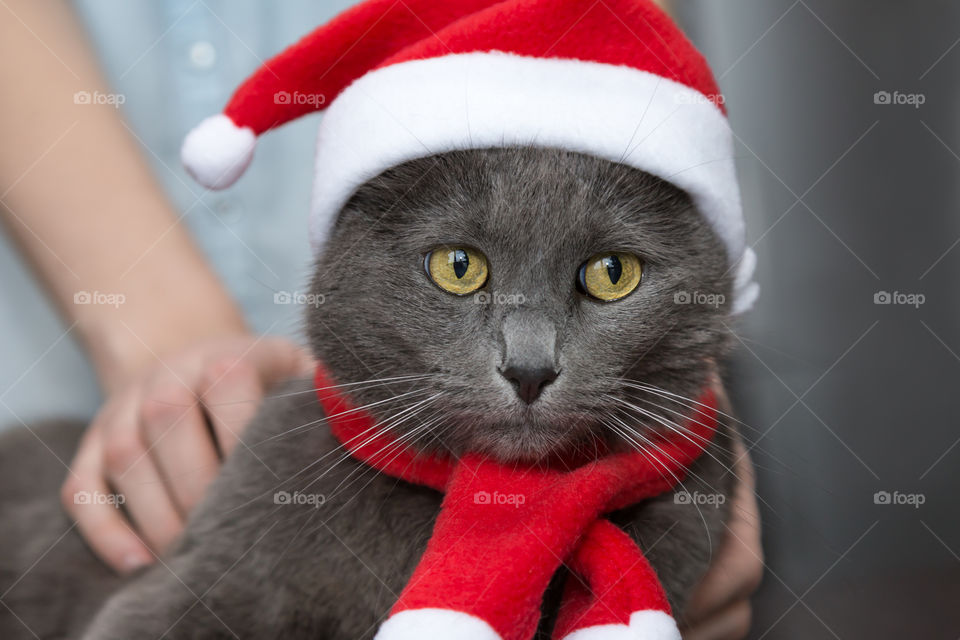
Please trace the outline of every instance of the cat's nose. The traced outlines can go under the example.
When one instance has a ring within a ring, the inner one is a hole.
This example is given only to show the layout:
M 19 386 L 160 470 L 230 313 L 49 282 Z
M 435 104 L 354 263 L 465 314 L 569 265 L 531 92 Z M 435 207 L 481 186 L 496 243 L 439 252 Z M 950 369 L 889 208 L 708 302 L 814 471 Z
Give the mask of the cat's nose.
M 531 404 L 537 400 L 545 387 L 558 378 L 558 372 L 549 367 L 520 367 L 512 366 L 500 371 L 501 375 L 515 386 L 518 396 L 527 404 Z

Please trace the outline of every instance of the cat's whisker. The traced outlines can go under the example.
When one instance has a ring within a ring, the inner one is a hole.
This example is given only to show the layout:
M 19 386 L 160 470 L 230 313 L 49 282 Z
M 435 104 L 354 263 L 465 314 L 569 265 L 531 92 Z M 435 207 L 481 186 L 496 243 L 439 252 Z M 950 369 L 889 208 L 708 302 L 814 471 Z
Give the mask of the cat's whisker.
M 731 415 L 715 407 L 711 407 L 698 400 L 693 399 L 650 384 L 634 380 L 623 378 L 610 378 L 625 387 L 646 391 L 654 395 L 657 395 L 666 400 L 674 402 L 692 410 L 698 410 L 697 407 L 712 409 L 722 416 L 754 432 L 759 432 L 759 430 Z
M 667 391 L 655 386 L 628 380 L 619 377 L 617 380 L 628 387 L 638 389 L 668 401 L 676 403 L 685 408 L 695 411 L 701 411 L 697 406 L 707 408 L 704 404 L 681 395 Z M 753 443 L 748 450 L 758 450 L 785 469 L 790 470 L 790 466 L 757 443 Z M 756 433 L 761 431 L 717 409 L 717 413 Z M 668 411 L 677 415 L 685 415 L 653 402 L 648 398 L 635 396 L 635 399 L 645 402 L 664 411 Z M 727 449 L 723 449 L 738 457 L 738 452 Z M 754 461 L 754 466 L 760 468 L 767 468 L 759 465 Z
M 358 448 L 365 446 L 386 432 L 395 430 L 397 426 L 410 419 L 427 408 L 431 402 L 442 396 L 444 392 L 438 392 L 432 396 L 413 405 L 396 414 L 383 422 L 383 428 L 379 430 L 377 434 L 368 438 L 365 442 L 361 443 Z M 350 452 L 346 451 L 342 457 L 321 474 L 309 482 L 303 489 L 304 490 L 322 478 L 331 471 L 345 459 L 351 456 Z M 356 472 L 365 467 L 359 466 L 348 474 L 334 490 L 334 492 Z M 375 460 L 381 453 L 377 452 L 370 456 L 368 460 Z M 393 446 L 399 438 L 388 443 L 386 447 Z
M 437 424 L 443 422 L 445 418 L 442 411 L 432 413 L 429 417 L 416 427 L 408 432 L 404 433 L 397 441 L 393 447 L 398 450 L 386 464 L 391 464 L 406 448 L 414 445 L 421 435 L 435 433 L 432 428 Z M 379 455 L 385 457 L 389 453 L 383 450 Z
M 711 445 L 711 440 L 693 432 L 683 426 L 657 415 L 652 412 L 621 399 L 610 396 L 606 396 L 630 409 L 635 411 L 646 417 L 650 418 L 668 429 L 686 439 L 694 445 L 704 447 L 704 453 L 718 463 L 724 469 L 734 477 L 740 480 L 738 474 L 727 464 L 711 452 L 709 446 L 704 445 Z M 720 445 L 713 445 L 720 448 Z
M 315 387 L 305 391 L 300 391 L 295 393 L 300 393 L 315 392 L 329 390 L 336 390 L 359 387 L 362 386 L 365 390 L 369 388 L 374 388 L 378 386 L 385 386 L 389 384 L 398 384 L 404 382 L 417 381 L 434 378 L 438 378 L 438 374 L 420 374 L 416 375 L 398 376 L 386 378 L 372 379 L 340 384 L 330 385 L 323 387 Z
M 429 439 L 421 443 L 424 448 L 430 447 L 437 443 L 438 446 L 444 446 L 440 437 L 442 433 L 446 433 L 450 428 L 449 420 L 438 412 L 438 414 L 431 416 L 431 420 L 435 417 L 440 418 L 437 422 L 446 422 L 440 430 L 432 429 L 426 434 L 430 436 Z
M 391 459 L 384 461 L 386 465 L 392 464 L 419 435 L 426 432 L 435 424 L 441 421 L 444 417 L 436 415 L 426 422 L 422 423 L 410 431 L 402 435 L 369 458 L 377 463 L 382 462 L 388 455 L 392 455 Z M 365 472 L 372 471 L 374 477 L 381 472 L 374 466 L 365 466 L 354 470 L 333 490 L 333 496 L 339 495 L 341 486 L 344 492 L 362 477 Z M 359 469 L 361 474 L 346 486 L 342 485 Z
M 620 427 L 619 433 L 622 437 L 626 437 L 628 442 L 636 443 L 638 439 L 644 443 L 644 445 L 654 448 L 664 456 L 676 463 L 676 460 L 671 457 L 667 454 L 654 442 L 639 432 L 628 425 L 613 414 L 608 414 Z M 681 479 L 660 460 L 653 456 L 650 461 L 661 464 L 665 470 L 678 483 Z M 637 447 L 637 450 L 647 454 L 653 453 L 644 447 Z
M 674 458 L 653 441 L 631 427 L 615 416 L 609 416 L 615 420 L 627 433 L 643 441 L 646 445 L 655 448 L 659 454 L 673 462 L 679 464 Z M 708 546 L 710 550 L 710 559 L 712 560 L 713 547 L 712 536 L 705 516 L 699 505 L 694 502 L 693 505 L 695 507 L 704 527 L 708 542 Z M 662 460 L 658 460 L 656 456 L 644 455 L 647 459 L 654 463 L 659 463 L 663 468 L 679 486 L 682 481 Z M 718 492 L 711 484 L 688 468 L 687 474 L 693 477 L 715 492 Z M 642 447 L 638 447 L 638 451 L 642 451 Z
M 322 390 L 329 390 L 340 389 L 355 390 L 359 387 L 365 390 L 405 382 L 419 381 L 437 377 L 437 374 L 419 374 L 415 375 L 398 376 L 387 378 L 377 378 L 327 386 L 318 388 L 312 387 L 295 391 L 280 393 L 266 394 L 256 400 L 258 402 L 266 400 L 273 400 L 309 394 L 314 394 Z M 254 400 L 235 400 L 227 402 L 220 402 L 213 405 L 218 407 L 249 403 Z
M 333 495 L 336 495 L 344 484 L 351 480 L 354 475 L 358 475 L 358 479 L 368 472 L 379 473 L 377 469 L 369 465 L 363 465 L 352 469 L 340 482 L 333 490 Z M 392 439 L 381 448 L 381 449 L 370 456 L 369 460 L 375 461 L 379 461 L 384 458 L 387 454 L 397 449 L 402 449 L 403 443 L 397 439 Z M 350 486 L 351 482 L 346 486 Z
M 639 442 L 636 436 L 643 437 L 631 429 L 614 414 L 608 412 L 604 413 L 607 419 L 602 421 L 603 425 L 611 430 L 620 437 L 635 450 L 653 464 L 663 466 L 663 462 L 655 457 L 651 455 L 644 444 Z M 609 422 L 607 420 L 614 420 L 619 425 Z M 676 476 L 671 473 L 672 477 L 676 480 L 679 480 Z M 668 468 L 664 467 L 665 472 L 670 473 Z
M 422 422 L 411 430 L 402 433 L 395 438 L 390 444 L 371 456 L 371 460 L 379 461 L 391 454 L 395 449 L 402 449 L 411 442 L 420 433 L 433 424 L 433 421 L 440 421 L 435 415 L 434 418 L 430 418 L 427 422 Z
M 335 448 L 314 460 L 292 475 L 281 481 L 270 489 L 231 509 L 228 514 L 247 506 L 269 495 L 288 483 L 315 467 L 330 456 L 339 453 L 340 457 L 318 477 L 314 478 L 311 483 L 321 478 L 349 457 L 350 453 L 340 448 Z M 343 442 L 345 446 L 373 431 L 377 432 L 359 446 L 363 446 L 370 441 L 387 433 L 390 429 L 390 424 L 377 423 Z M 386 422 L 398 416 L 412 407 L 407 408 L 389 417 Z M 323 423 L 328 419 L 324 417 L 307 424 L 318 424 Z M 348 411 L 334 415 L 345 415 Z M 374 404 L 381 404 L 386 401 L 381 401 Z M 407 396 L 414 392 L 407 392 Z
M 691 421 L 704 427 L 703 423 L 693 419 L 681 412 L 676 411 L 668 407 L 661 405 L 646 398 L 636 397 L 635 399 L 648 404 L 658 409 L 678 416 L 683 419 Z M 699 439 L 708 440 L 693 431 L 684 424 L 671 422 L 678 432 L 683 432 Z M 718 443 L 714 443 L 715 447 L 735 457 L 737 453 L 733 449 L 719 445 Z
M 382 428 L 375 435 L 370 437 L 357 447 L 363 447 L 372 442 L 387 432 L 393 430 L 405 421 L 413 417 L 428 407 L 429 403 L 443 395 L 442 391 L 409 407 L 392 415 L 377 425 Z M 344 442 L 345 445 L 349 443 L 354 439 L 352 438 Z
M 727 465 L 721 460 L 711 453 L 709 449 L 705 449 L 705 453 L 719 464 L 732 476 L 739 482 L 744 480 L 734 468 Z M 765 500 L 759 494 L 755 494 L 757 499 L 764 505 L 771 510 L 774 515 L 779 515 L 775 508 Z M 690 474 L 700 480 L 712 490 L 716 492 L 716 488 L 712 487 L 711 485 L 691 471 Z M 686 428 L 679 425 L 674 425 L 678 428 L 675 429 L 668 427 L 682 435 Z M 725 448 L 720 448 L 732 456 L 736 456 L 736 452 Z M 687 431 L 691 435 L 702 437 L 697 434 Z
M 654 448 L 673 462 L 677 462 L 674 458 L 661 449 L 658 444 L 618 418 L 617 416 L 608 414 L 611 417 L 626 430 L 637 438 L 641 439 Z M 687 473 L 692 477 L 700 481 L 712 491 L 719 493 L 719 491 L 703 478 L 688 468 Z M 706 451 L 707 454 L 720 464 L 737 479 L 737 475 L 713 455 Z
M 451 429 L 451 423 L 448 419 L 445 424 L 439 429 L 435 429 L 430 432 L 430 440 L 424 443 L 424 446 L 428 448 L 433 446 L 434 443 L 438 443 L 438 446 L 444 446 L 441 436 Z M 442 412 L 438 411 L 430 416 L 431 419 L 438 416 L 442 415 Z
M 327 473 L 352 455 L 346 446 L 358 439 L 367 436 L 367 440 L 359 444 L 358 448 L 364 446 L 389 432 L 391 425 L 378 424 L 374 424 L 361 432 L 341 443 L 345 446 L 333 449 L 323 456 L 313 461 L 298 473 L 288 479 L 288 481 L 293 479 L 305 471 L 313 467 L 321 462 L 329 456 L 335 454 L 340 454 L 338 458 L 322 473 Z M 372 431 L 376 431 L 372 435 L 368 435 Z
M 671 456 L 662 451 L 657 445 L 624 423 L 611 413 L 607 415 L 621 425 L 622 429 L 604 420 L 603 424 L 619 435 L 641 455 L 655 466 L 659 466 L 665 472 L 679 485 L 681 481 L 674 471 L 668 468 L 664 462 L 647 450 L 645 446 L 637 442 L 637 438 L 643 440 L 646 445 L 656 448 L 661 454 L 672 460 Z M 711 556 L 713 548 L 711 532 L 701 508 L 695 504 L 698 513 L 704 526 L 704 530 L 707 535 Z M 711 486 L 701 478 L 702 483 Z
M 337 417 L 363 411 L 368 408 L 374 406 L 391 403 L 409 396 L 427 392 L 425 389 L 413 391 L 359 407 L 354 408 L 329 416 L 325 416 L 308 422 L 288 430 L 265 439 L 252 446 L 258 446 L 270 441 L 290 435 L 296 432 L 320 425 L 324 423 L 331 417 Z
M 323 422 L 332 418 L 336 418 L 350 414 L 363 412 L 370 408 L 393 402 L 417 394 L 427 393 L 428 389 L 418 389 L 410 391 L 358 407 L 353 408 L 315 420 L 287 430 L 258 442 L 255 446 L 259 445 L 265 442 L 286 436 L 297 431 Z
M 621 398 L 605 394 L 605 398 L 612 400 L 638 413 L 643 416 L 652 420 L 666 428 L 685 437 L 688 441 L 699 446 L 710 443 L 711 439 L 695 433 L 683 426 L 671 420 Z M 692 438 L 697 438 L 698 442 Z
M 343 449 L 338 449 L 342 453 L 336 461 L 331 465 L 311 480 L 310 484 L 324 477 L 345 460 L 353 455 L 348 447 L 359 449 L 365 447 L 391 432 L 398 425 L 419 413 L 427 407 L 429 402 L 433 400 L 436 396 L 418 402 L 399 411 L 355 436 L 343 442 Z M 365 439 L 355 446 L 350 443 L 366 435 Z M 375 430 L 373 434 L 369 433 Z
M 329 520 L 336 516 L 342 510 L 373 481 L 380 475 L 380 471 L 372 466 L 365 465 L 362 470 L 360 475 L 350 484 L 356 483 L 365 473 L 372 472 L 368 481 L 349 499 L 334 513 L 326 519 Z M 437 412 L 434 417 L 422 424 L 415 431 L 425 432 L 438 422 L 443 420 L 442 412 Z M 391 464 L 398 456 L 402 454 L 404 448 L 402 442 L 394 442 L 393 445 L 389 445 L 383 449 L 394 447 L 400 450 L 386 463 Z M 332 495 L 336 497 L 337 493 L 336 488 Z M 384 451 L 382 450 L 375 455 L 379 455 Z M 344 487 L 344 491 L 349 487 Z M 325 520 L 322 526 L 326 524 Z
M 670 431 L 678 434 L 697 446 L 704 446 L 705 453 L 722 465 L 729 473 L 734 473 L 732 469 L 711 453 L 710 449 L 715 448 L 734 457 L 735 452 L 712 439 L 697 433 L 685 425 L 660 416 L 650 411 L 618 398 L 611 398 L 628 409 L 638 413 L 642 416 L 653 420 Z M 687 417 L 678 413 L 682 417 Z M 698 424 L 703 424 L 694 420 Z
M 704 453 L 715 461 L 729 473 L 739 480 L 739 478 L 735 472 L 721 460 L 711 453 L 709 448 L 704 448 Z M 701 443 L 697 443 L 688 435 L 681 430 L 670 427 L 667 428 L 675 432 L 684 437 L 692 443 L 698 446 L 710 444 L 711 441 L 703 438 L 697 434 L 689 434 L 705 440 Z M 660 450 L 658 445 L 653 440 L 649 440 L 652 446 L 656 446 Z M 635 433 L 637 433 L 638 437 L 642 437 L 647 440 L 646 436 L 642 436 L 635 430 L 631 430 Z M 691 471 L 690 473 L 696 477 Z
M 715 412 L 719 415 L 727 418 L 745 426 L 750 427 L 714 406 L 707 405 L 702 402 L 665 390 L 655 386 L 624 378 L 608 378 L 625 387 L 643 391 L 679 405 L 684 408 L 697 414 L 703 414 L 703 409 L 708 409 Z M 677 411 L 651 401 L 638 395 L 634 395 L 633 398 L 647 403 L 657 408 L 681 417 L 686 421 L 691 421 L 698 425 L 705 426 L 702 422 L 687 413 Z M 655 419 L 660 418 L 649 413 L 643 414 Z M 684 429 L 684 427 L 674 422 L 672 424 L 678 428 Z M 637 411 L 644 411 L 638 407 Z

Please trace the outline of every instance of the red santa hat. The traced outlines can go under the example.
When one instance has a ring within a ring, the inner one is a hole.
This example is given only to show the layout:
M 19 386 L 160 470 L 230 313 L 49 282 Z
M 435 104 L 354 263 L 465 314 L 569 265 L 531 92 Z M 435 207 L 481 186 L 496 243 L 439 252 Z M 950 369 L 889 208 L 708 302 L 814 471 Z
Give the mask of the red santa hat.
M 736 273 L 734 311 L 750 307 L 759 290 L 751 280 L 755 257 L 745 244 L 743 219 L 733 159 L 734 147 L 721 95 L 706 61 L 667 16 L 649 0 L 608 0 L 593 4 L 568 0 L 366 0 L 319 28 L 265 64 L 240 86 L 223 112 L 204 121 L 187 136 L 181 154 L 186 168 L 203 185 L 214 190 L 230 186 L 251 163 L 257 135 L 305 114 L 325 110 L 319 129 L 310 227 L 313 246 L 320 249 L 342 207 L 362 183 L 403 162 L 453 150 L 527 145 L 572 150 L 632 166 L 657 176 L 685 190 L 726 247 L 731 268 Z

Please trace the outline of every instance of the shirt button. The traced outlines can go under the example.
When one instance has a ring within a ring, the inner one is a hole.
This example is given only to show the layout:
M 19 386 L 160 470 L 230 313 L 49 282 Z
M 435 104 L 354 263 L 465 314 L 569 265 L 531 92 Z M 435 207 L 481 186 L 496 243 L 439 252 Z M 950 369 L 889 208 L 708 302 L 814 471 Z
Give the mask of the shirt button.
M 191 46 L 189 52 L 190 63 L 196 68 L 201 69 L 208 69 L 212 67 L 216 60 L 216 51 L 214 47 L 210 42 L 204 41 L 198 41 Z

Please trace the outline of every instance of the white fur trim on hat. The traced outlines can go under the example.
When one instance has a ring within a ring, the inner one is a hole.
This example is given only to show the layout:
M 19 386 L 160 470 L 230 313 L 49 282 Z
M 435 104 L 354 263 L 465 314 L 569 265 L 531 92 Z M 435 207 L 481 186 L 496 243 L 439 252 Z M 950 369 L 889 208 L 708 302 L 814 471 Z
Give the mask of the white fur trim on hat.
M 450 55 L 395 64 L 370 72 L 352 84 L 329 107 L 319 127 L 311 217 L 311 240 L 317 250 L 322 247 L 339 212 L 360 185 L 390 168 L 411 160 L 458 149 L 500 148 L 515 145 L 568 149 L 632 166 L 656 175 L 686 191 L 726 247 L 730 265 L 737 264 L 745 249 L 744 223 L 734 164 L 733 138 L 725 115 L 708 97 L 683 84 L 630 67 L 567 59 L 533 58 L 499 52 Z
M 630 617 L 629 625 L 619 624 L 609 624 L 587 627 L 576 631 L 566 636 L 563 640 L 681 640 L 681 635 L 673 618 L 665 612 L 656 610 L 635 611 Z
M 759 295 L 759 285 L 752 280 L 757 260 L 755 253 L 751 247 L 746 247 L 742 256 L 733 268 L 735 275 L 733 287 L 734 298 L 731 313 L 738 314 L 745 312 L 751 308 Z
M 373 640 L 502 640 L 501 636 L 486 622 L 476 617 L 464 612 L 438 608 L 406 609 L 391 616 L 379 629 Z
M 239 127 L 226 115 L 218 114 L 205 119 L 186 136 L 181 149 L 181 160 L 186 169 L 195 180 L 205 187 L 217 190 L 226 188 L 233 184 L 243 173 L 252 160 L 257 137 L 251 128 Z

